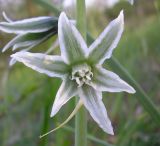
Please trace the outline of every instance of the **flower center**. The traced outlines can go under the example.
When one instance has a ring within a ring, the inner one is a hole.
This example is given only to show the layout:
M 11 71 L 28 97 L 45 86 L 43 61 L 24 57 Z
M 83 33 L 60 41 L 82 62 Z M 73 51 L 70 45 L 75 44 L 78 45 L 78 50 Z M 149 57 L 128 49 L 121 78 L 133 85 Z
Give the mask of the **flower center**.
M 71 80 L 75 80 L 78 85 L 78 87 L 80 87 L 84 84 L 90 84 L 91 80 L 93 76 L 93 73 L 91 71 L 91 67 L 86 64 L 82 64 L 80 65 L 74 66 L 72 69 L 72 73 Z

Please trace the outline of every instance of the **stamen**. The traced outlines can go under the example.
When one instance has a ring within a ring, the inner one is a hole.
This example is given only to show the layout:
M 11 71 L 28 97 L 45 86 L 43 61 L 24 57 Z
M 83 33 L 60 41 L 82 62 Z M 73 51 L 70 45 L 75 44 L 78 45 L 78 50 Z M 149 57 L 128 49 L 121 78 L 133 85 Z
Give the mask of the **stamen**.
M 80 87 L 84 84 L 88 84 L 90 83 L 93 76 L 93 73 L 91 71 L 91 67 L 86 64 L 80 64 L 82 65 L 78 65 L 72 68 L 72 73 L 71 80 L 75 80 L 78 85 L 78 87 Z

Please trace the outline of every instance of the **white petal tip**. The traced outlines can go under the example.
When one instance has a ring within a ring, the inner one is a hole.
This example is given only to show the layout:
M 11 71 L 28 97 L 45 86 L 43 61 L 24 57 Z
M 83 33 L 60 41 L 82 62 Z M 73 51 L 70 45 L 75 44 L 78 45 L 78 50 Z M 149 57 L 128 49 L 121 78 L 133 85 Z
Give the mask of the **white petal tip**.
M 15 60 L 18 56 L 18 53 L 14 53 L 16 54 L 13 54 L 9 57 L 15 58 Z
M 114 135 L 113 127 L 111 126 L 110 126 L 106 128 L 105 131 L 107 133 L 111 135 Z
M 51 118 L 55 115 L 51 113 L 50 115 L 50 119 Z
M 4 10 L 2 13 L 2 14 L 5 19 L 6 14 Z
M 61 12 L 60 17 L 59 15 L 59 19 L 62 18 L 60 19 L 64 18 L 63 19 L 67 17 L 65 13 L 66 12 Z
M 107 133 L 111 135 L 114 135 L 114 132 L 112 127 L 106 129 L 102 129 Z
M 58 111 L 58 108 L 54 108 L 56 107 L 52 108 L 52 110 L 50 116 L 50 117 L 54 117 Z
M 112 135 L 114 135 L 113 129 L 109 134 Z
M 60 22 L 63 26 L 63 22 L 64 20 L 68 23 L 73 24 L 71 23 L 70 22 L 65 12 L 61 12 L 60 16 L 59 17 L 59 24 Z
M 3 53 L 7 50 L 3 49 L 2 52 Z
M 127 86 L 129 86 L 127 91 L 125 91 L 131 94 L 137 93 L 136 92 L 136 90 L 132 87 L 129 85 Z
M 131 94 L 135 94 L 136 92 L 136 91 L 133 87 L 130 91 Z
M 50 116 L 51 118 L 55 116 L 57 112 L 56 111 L 52 109 Z
M 121 16 L 125 15 L 124 14 L 124 10 L 121 10 L 120 13 Z
M 55 113 L 53 112 L 51 112 L 50 116 L 51 118 L 55 116 Z
M 118 18 L 119 19 L 121 19 L 121 21 L 124 21 L 124 12 L 125 11 L 121 10 L 119 15 Z

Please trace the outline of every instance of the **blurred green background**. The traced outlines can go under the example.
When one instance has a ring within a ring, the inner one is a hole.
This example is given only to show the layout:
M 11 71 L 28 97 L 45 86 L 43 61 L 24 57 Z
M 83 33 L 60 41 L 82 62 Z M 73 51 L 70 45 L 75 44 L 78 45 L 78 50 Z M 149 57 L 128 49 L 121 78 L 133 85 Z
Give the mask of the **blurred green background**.
M 11 67 L 8 64 L 12 52 L 10 51 L 4 53 L 0 53 L 0 137 L 0 146 L 74 146 L 74 121 L 73 119 L 64 127 L 42 139 L 39 139 L 39 135 L 51 130 L 65 120 L 74 108 L 74 99 L 67 103 L 53 119 L 49 117 L 54 98 L 61 82 L 61 80 L 47 77 L 46 75 L 40 74 L 26 67 L 22 64 L 18 63 Z M 111 20 L 117 17 L 121 9 L 124 9 L 125 17 L 125 30 L 122 38 L 118 46 L 114 52 L 114 55 L 142 87 L 154 103 L 160 110 L 160 0 L 136 0 L 133 6 L 122 0 L 116 3 L 114 6 L 104 5 L 104 0 L 96 0 L 96 2 L 88 7 L 87 14 L 87 20 L 88 30 L 92 36 L 97 37 Z M 103 132 L 92 119 L 88 114 L 88 146 L 160 146 L 160 128 L 143 108 L 138 99 L 139 97 L 125 93 L 104 93 L 103 99 L 114 127 L 115 132 L 115 136 L 111 136 Z M 52 5 L 67 12 L 70 17 L 75 18 L 75 6 L 64 7 L 62 4 L 63 0 L 45 0 L 51 5 L 44 5 L 38 0 L 4 0 L 0 0 L 0 15 L 4 10 L 8 16 L 15 20 L 37 16 L 48 15 L 56 15 L 52 9 Z M 43 52 L 49 48 L 53 43 L 54 38 L 31 50 L 34 52 Z M 0 49 L 14 36 L 0 32 Z M 106 61 L 105 66 L 109 69 L 119 74 L 119 71 L 110 61 Z M 0 21 L 4 21 L 1 14 L 0 16 Z M 58 52 L 58 47 L 52 54 Z M 125 76 L 120 75 L 125 81 Z

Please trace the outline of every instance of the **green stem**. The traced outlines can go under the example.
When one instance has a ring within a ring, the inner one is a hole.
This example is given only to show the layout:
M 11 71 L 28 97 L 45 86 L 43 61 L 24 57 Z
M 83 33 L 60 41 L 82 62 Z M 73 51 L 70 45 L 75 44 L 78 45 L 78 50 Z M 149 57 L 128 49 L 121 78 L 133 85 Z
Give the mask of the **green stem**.
M 76 115 L 75 124 L 75 146 L 87 146 L 87 120 L 86 111 L 84 107 L 82 107 Z M 81 33 L 84 39 L 86 40 L 86 15 L 85 0 L 77 0 L 77 27 Z M 77 97 L 76 102 L 77 105 L 79 99 Z
M 42 128 L 42 132 L 40 133 L 46 133 L 44 132 L 48 131 L 49 123 L 49 119 L 48 114 L 50 110 L 50 106 L 48 105 L 46 106 L 45 107 L 43 113 L 43 119 Z M 40 145 L 42 146 L 46 146 L 48 141 L 48 137 L 46 137 L 40 140 Z

